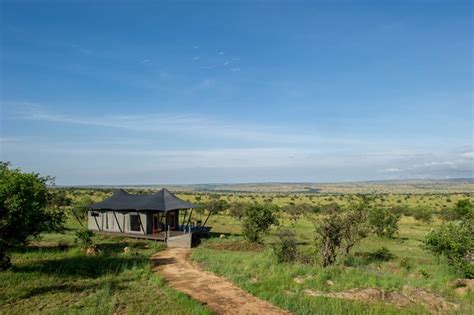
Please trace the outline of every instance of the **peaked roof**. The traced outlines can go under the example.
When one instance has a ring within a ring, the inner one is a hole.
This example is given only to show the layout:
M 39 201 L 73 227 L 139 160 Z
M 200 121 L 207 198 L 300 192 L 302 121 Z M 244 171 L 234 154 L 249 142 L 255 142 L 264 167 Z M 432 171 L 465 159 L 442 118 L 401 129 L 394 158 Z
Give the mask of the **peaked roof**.
M 128 210 L 143 210 L 168 211 L 172 210 L 194 208 L 195 205 L 180 199 L 166 189 L 164 188 L 159 191 L 150 195 L 142 195 L 130 194 L 122 189 L 117 190 L 112 196 L 102 201 L 89 206 L 90 209 Z

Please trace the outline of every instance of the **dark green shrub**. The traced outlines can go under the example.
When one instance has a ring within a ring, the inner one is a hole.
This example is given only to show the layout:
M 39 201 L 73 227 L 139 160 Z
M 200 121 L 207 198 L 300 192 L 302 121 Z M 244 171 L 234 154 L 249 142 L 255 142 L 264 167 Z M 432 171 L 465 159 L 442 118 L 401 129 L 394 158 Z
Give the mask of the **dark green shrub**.
M 447 260 L 448 264 L 462 273 L 464 277 L 472 278 L 474 275 L 474 266 L 472 263 L 474 251 L 474 222 L 467 220 L 469 221 L 456 221 L 450 222 L 440 227 L 439 229 L 430 231 L 425 237 L 424 242 L 424 247 L 438 256 L 443 257 Z
M 295 232 L 287 229 L 283 229 L 278 231 L 277 237 L 277 241 L 272 245 L 273 251 L 276 257 L 278 262 L 282 263 L 283 262 L 292 262 L 296 260 L 298 255 L 297 250 L 297 241 Z
M 92 238 L 93 236 L 93 232 L 87 229 L 80 229 L 75 232 L 76 239 L 75 237 L 75 242 L 79 244 L 80 247 L 85 249 L 91 247 L 93 244 Z
M 242 222 L 242 233 L 245 238 L 252 242 L 257 242 L 261 241 L 261 237 L 268 232 L 269 228 L 273 225 L 277 225 L 278 221 L 276 217 L 273 213 L 274 207 L 268 204 L 250 204 L 245 207 L 245 210 Z
M 432 221 L 433 215 L 432 211 L 429 209 L 425 207 L 417 207 L 412 210 L 412 215 L 416 220 L 426 222 L 424 223 L 428 223 Z
M 374 208 L 370 210 L 368 216 L 368 222 L 373 232 L 382 237 L 393 237 L 398 230 L 398 222 L 401 216 L 393 213 L 389 210 L 384 208 Z
M 474 220 L 474 204 L 470 202 L 470 201 L 466 199 L 467 200 L 459 200 L 454 207 L 450 209 L 445 211 L 442 216 L 445 220 Z
M 388 261 L 392 260 L 395 256 L 389 251 L 389 249 L 384 246 L 377 250 L 368 254 L 369 258 L 373 261 Z
M 52 199 L 48 192 L 47 185 L 52 183 L 52 179 L 48 177 L 43 177 L 36 173 L 24 173 L 18 169 L 11 169 L 9 163 L 0 162 L 0 270 L 10 267 L 10 260 L 7 254 L 9 250 L 15 246 L 25 245 L 30 240 L 36 237 L 43 232 L 61 230 L 65 219 L 64 213 L 56 207 L 48 207 L 48 204 Z

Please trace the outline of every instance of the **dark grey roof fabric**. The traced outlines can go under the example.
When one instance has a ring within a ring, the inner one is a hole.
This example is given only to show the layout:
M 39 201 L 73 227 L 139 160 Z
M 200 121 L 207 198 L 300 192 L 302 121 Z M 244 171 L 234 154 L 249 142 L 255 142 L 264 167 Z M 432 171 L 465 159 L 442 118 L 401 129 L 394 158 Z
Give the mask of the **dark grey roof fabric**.
M 155 211 L 164 211 L 164 212 L 172 210 L 193 208 L 196 206 L 191 203 L 182 200 L 178 198 L 166 189 L 164 188 L 154 194 L 148 195 L 137 195 L 128 193 L 122 189 L 118 190 L 110 197 L 100 202 L 90 205 L 89 208 L 97 210 L 100 209 L 120 210 Z

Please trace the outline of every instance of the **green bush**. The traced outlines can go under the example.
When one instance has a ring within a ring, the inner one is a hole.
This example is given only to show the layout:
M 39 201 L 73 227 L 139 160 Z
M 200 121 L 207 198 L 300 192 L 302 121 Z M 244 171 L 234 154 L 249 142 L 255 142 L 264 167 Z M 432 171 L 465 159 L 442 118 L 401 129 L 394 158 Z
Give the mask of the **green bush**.
M 80 244 L 79 245 L 83 248 L 88 248 L 92 246 L 93 245 L 92 236 L 93 236 L 93 232 L 92 231 L 85 228 L 84 228 L 76 231 L 75 235 L 76 237 L 75 242 Z
M 361 203 L 360 205 L 352 206 L 350 210 L 339 212 L 334 212 L 329 215 L 326 215 L 318 219 L 315 223 L 315 234 L 316 252 L 319 254 L 322 266 L 325 267 L 334 264 L 338 256 L 347 255 L 355 244 L 367 236 L 366 225 L 366 203 Z
M 474 203 L 469 202 L 471 201 L 467 200 L 459 200 L 454 207 L 445 211 L 442 216 L 446 220 L 474 220 Z
M 440 227 L 439 229 L 430 231 L 425 237 L 424 242 L 424 247 L 434 253 L 435 255 L 446 258 L 448 264 L 462 273 L 465 277 L 472 278 L 474 275 L 474 266 L 472 262 L 474 251 L 474 226 L 473 222 L 468 220 L 469 221 L 456 221 L 450 222 Z
M 282 229 L 278 231 L 277 237 L 277 241 L 272 245 L 273 251 L 276 257 L 278 262 L 282 263 L 283 262 L 292 262 L 296 260 L 298 256 L 297 247 L 297 241 L 295 232 L 291 230 L 286 229 Z
M 393 259 L 395 257 L 390 251 L 387 247 L 384 246 L 379 249 L 373 252 L 369 253 L 369 258 L 373 261 L 389 261 Z
M 390 210 L 383 208 L 374 208 L 370 210 L 368 216 L 368 222 L 373 232 L 382 237 L 393 237 L 398 230 L 398 223 L 400 218 L 399 214 L 392 213 Z
M 56 231 L 61 230 L 65 219 L 63 212 L 56 207 L 47 208 L 51 198 L 46 185 L 52 183 L 52 179 L 48 177 L 43 177 L 36 173 L 24 173 L 20 170 L 10 168 L 9 163 L 0 162 L 0 270 L 10 267 L 10 259 L 6 253 L 15 246 L 23 245 L 33 238 L 46 231 Z
M 423 207 L 417 207 L 413 209 L 412 209 L 411 213 L 414 218 L 419 221 L 423 221 L 423 222 L 427 223 L 431 222 L 433 217 L 433 213 L 429 208 Z
M 277 225 L 278 221 L 276 217 L 273 213 L 273 211 L 276 208 L 269 204 L 250 204 L 245 207 L 244 215 L 242 221 L 242 233 L 245 238 L 252 242 L 260 242 L 263 235 L 267 233 L 269 229 L 272 225 Z

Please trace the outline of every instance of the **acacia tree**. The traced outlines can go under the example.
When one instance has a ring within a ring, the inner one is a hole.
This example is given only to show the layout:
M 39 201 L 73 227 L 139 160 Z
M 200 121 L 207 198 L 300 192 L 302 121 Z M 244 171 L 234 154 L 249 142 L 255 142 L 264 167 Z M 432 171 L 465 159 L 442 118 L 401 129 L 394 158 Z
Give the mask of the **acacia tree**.
M 48 208 L 48 201 L 51 200 L 47 187 L 52 181 L 52 177 L 43 177 L 36 173 L 24 173 L 18 169 L 12 169 L 8 163 L 4 162 L 0 162 L 0 266 L 0 270 L 8 268 L 11 264 L 7 253 L 15 246 L 25 245 L 31 239 L 37 237 L 40 233 L 48 231 L 57 231 L 61 229 L 64 222 L 64 213 L 55 207 Z

